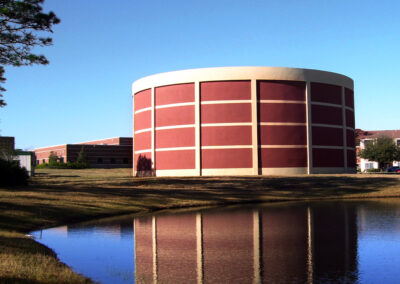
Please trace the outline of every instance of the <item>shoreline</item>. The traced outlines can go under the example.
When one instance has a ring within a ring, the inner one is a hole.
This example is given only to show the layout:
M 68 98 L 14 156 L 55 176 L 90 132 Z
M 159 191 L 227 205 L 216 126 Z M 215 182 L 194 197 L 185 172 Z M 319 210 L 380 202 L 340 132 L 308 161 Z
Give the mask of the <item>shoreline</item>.
M 138 178 L 130 176 L 130 169 L 86 169 L 84 170 L 39 170 L 28 186 L 0 188 L 0 282 L 32 282 L 47 281 L 69 283 L 91 283 L 91 280 L 74 272 L 68 267 L 60 262 L 54 252 L 26 236 L 31 231 L 103 218 L 114 217 L 129 214 L 134 215 L 150 214 L 166 210 L 189 210 L 198 208 L 281 202 L 292 202 L 342 200 L 367 200 L 400 197 L 400 175 L 383 175 L 375 174 L 288 176 L 254 176 L 165 178 L 161 177 Z

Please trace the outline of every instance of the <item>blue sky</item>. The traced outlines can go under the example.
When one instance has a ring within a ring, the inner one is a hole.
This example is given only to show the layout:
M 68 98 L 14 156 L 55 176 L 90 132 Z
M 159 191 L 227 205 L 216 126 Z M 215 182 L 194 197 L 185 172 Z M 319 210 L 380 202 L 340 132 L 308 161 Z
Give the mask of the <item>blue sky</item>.
M 39 53 L 46 54 L 51 65 L 13 68 L 6 67 L 5 99 L 8 105 L 0 110 L 0 136 L 16 136 L 16 148 L 31 149 L 44 146 L 78 142 L 111 137 L 132 135 L 132 108 L 131 85 L 133 81 L 148 75 L 182 69 L 224 66 L 279 66 L 317 69 L 340 73 L 351 77 L 355 83 L 355 99 L 356 127 L 369 130 L 400 129 L 399 114 L 400 104 L 398 86 L 400 59 L 400 1 L 338 0 L 223 1 L 213 0 L 194 1 L 78 0 L 46 0 L 44 8 L 55 12 L 62 22 L 53 29 L 54 46 L 34 49 Z

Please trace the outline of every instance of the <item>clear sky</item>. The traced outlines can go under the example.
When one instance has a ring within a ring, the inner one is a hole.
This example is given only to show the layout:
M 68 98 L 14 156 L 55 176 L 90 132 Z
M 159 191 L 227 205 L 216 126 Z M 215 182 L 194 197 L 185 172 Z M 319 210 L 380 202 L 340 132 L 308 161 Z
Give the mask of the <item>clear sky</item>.
M 45 0 L 45 11 L 53 10 L 62 22 L 54 27 L 54 46 L 34 49 L 39 53 L 46 54 L 51 65 L 15 68 L 6 66 L 5 99 L 8 105 L 0 110 L 0 136 L 15 136 L 17 148 L 32 149 L 39 147 L 121 136 L 132 136 L 132 107 L 131 86 L 132 82 L 146 75 L 183 69 L 225 66 L 278 66 L 316 69 L 340 73 L 352 78 L 355 83 L 355 101 L 356 127 L 367 130 L 400 129 L 399 115 L 400 103 L 399 87 L 400 45 L 400 1 L 340 0 L 293 0 L 235 1 L 209 0 L 193 1 L 155 0 L 151 1 L 121 0 Z

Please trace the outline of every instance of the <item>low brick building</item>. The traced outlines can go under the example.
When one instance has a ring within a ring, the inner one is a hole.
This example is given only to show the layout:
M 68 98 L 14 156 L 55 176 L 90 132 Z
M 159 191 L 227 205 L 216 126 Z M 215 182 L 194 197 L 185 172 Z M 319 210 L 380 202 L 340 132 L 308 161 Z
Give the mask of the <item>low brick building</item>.
M 51 152 L 58 156 L 62 162 L 75 162 L 80 152 L 83 148 L 83 151 L 87 157 L 90 167 L 97 168 L 128 168 L 132 167 L 132 151 L 133 139 L 129 137 L 116 137 L 114 138 L 110 138 L 73 144 L 68 144 L 38 148 L 34 150 L 36 156 L 37 164 L 47 163 Z

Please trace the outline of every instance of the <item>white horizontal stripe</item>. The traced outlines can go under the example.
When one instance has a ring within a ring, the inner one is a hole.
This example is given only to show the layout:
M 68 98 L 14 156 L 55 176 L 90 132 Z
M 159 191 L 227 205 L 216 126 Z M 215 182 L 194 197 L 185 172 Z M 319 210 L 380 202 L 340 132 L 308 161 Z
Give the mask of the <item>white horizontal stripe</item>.
M 260 146 L 258 147 L 260 148 L 307 148 L 307 145 L 262 145 Z
M 234 176 L 241 175 L 253 175 L 253 168 L 251 167 L 247 168 L 231 168 L 213 169 L 201 168 L 202 176 L 221 176 L 236 175 Z
M 156 127 L 155 129 L 156 131 L 163 130 L 171 129 L 184 128 L 188 128 L 195 127 L 195 125 L 194 124 L 190 124 L 188 125 L 176 125 L 170 126 Z
M 143 112 L 152 110 L 152 107 L 149 107 L 145 108 L 135 111 L 135 115 L 136 114 Z
M 175 107 L 186 106 L 190 106 L 196 104 L 193 102 L 187 102 L 183 103 L 177 103 L 173 104 L 159 105 L 154 108 L 158 109 L 167 108 Z
M 250 122 L 243 122 L 241 123 L 211 123 L 201 124 L 202 127 L 213 127 L 218 126 L 216 127 L 223 126 L 252 126 L 252 123 Z
M 152 152 L 152 149 L 147 149 L 143 150 L 135 151 L 135 154 L 139 154 L 144 153 Z
M 206 150 L 209 149 L 245 149 L 252 148 L 252 145 L 224 145 L 220 146 L 203 146 L 200 148 Z
M 355 147 L 351 147 L 347 146 L 347 148 L 346 146 L 347 150 L 351 150 L 356 151 L 356 148 Z
M 185 150 L 195 150 L 195 147 L 175 147 L 173 148 L 157 148 L 156 150 L 157 152 L 166 151 L 170 151 Z
M 261 100 L 258 102 L 263 103 L 284 103 L 299 104 L 303 104 L 307 103 L 305 101 L 293 100 Z
M 313 145 L 312 148 L 327 149 L 344 149 L 344 147 L 342 146 L 327 146 L 317 145 Z
M 137 134 L 150 131 L 153 129 L 150 128 L 145 128 L 147 129 L 143 129 L 135 131 L 135 134 Z
M 354 112 L 354 108 L 353 108 L 346 106 L 345 107 L 346 109 Z
M 214 104 L 229 104 L 246 103 L 251 103 L 251 100 L 216 100 L 214 101 L 201 101 L 202 106 L 203 105 Z
M 354 128 L 350 127 L 347 126 L 346 128 L 347 130 L 351 130 L 354 131 Z
M 262 126 L 273 125 L 290 126 L 306 126 L 306 123 L 299 123 L 283 122 L 259 122 L 261 123 L 257 123 Z
M 342 108 L 342 105 L 340 104 L 325 103 L 323 102 L 311 102 L 312 105 L 317 105 L 326 106 L 333 107 Z
M 338 125 L 322 124 L 311 124 L 311 126 L 320 127 L 336 128 L 342 129 L 343 127 L 342 125 Z

